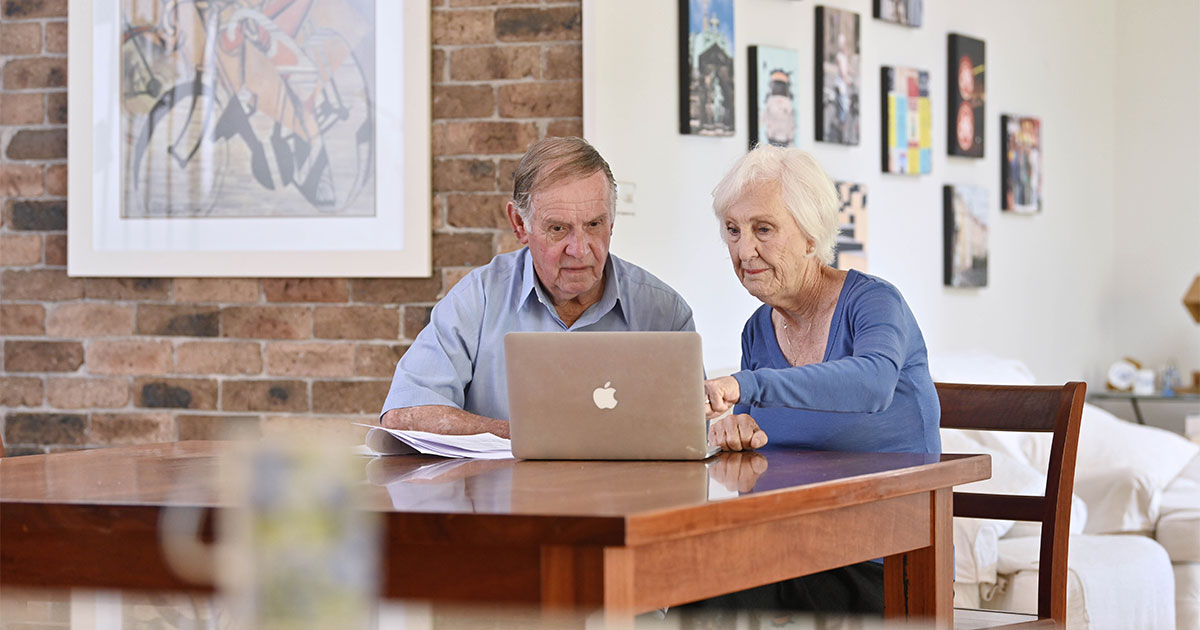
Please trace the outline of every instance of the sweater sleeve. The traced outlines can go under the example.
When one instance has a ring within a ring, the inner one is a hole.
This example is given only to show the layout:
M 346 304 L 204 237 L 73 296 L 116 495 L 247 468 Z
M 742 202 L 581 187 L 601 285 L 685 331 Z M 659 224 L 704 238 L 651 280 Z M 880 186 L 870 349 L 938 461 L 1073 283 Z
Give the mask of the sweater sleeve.
M 733 375 L 740 385 L 739 408 L 748 405 L 836 412 L 871 413 L 882 411 L 890 406 L 904 362 L 910 334 L 907 310 L 899 293 L 889 285 L 880 283 L 869 286 L 846 305 L 852 350 L 849 356 L 814 364 L 778 369 L 743 370 Z M 743 368 L 747 350 L 743 347 Z

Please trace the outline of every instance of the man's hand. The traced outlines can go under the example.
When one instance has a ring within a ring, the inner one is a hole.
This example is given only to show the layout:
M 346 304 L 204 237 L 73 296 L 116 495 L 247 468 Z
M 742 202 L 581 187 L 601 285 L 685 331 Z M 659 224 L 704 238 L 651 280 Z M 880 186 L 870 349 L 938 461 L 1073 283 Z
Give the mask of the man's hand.
M 706 419 L 710 420 L 719 416 L 727 411 L 740 400 L 740 387 L 736 379 L 731 376 L 726 376 L 705 381 L 706 411 Z
M 767 443 L 768 437 L 759 427 L 754 419 L 748 414 L 734 414 L 715 421 L 709 427 L 708 441 L 710 445 L 717 446 L 726 451 L 740 451 L 760 448 Z
M 467 435 L 483 433 L 492 433 L 500 437 L 510 439 L 509 423 L 504 421 L 470 413 L 455 407 L 440 405 L 426 405 L 413 407 L 392 409 L 383 414 L 380 420 L 382 426 L 393 429 L 421 431 L 446 435 Z
M 752 491 L 758 479 L 768 467 L 768 459 L 757 452 L 730 453 L 726 452 L 718 455 L 716 460 L 709 470 L 710 477 L 723 485 L 726 489 L 742 493 Z

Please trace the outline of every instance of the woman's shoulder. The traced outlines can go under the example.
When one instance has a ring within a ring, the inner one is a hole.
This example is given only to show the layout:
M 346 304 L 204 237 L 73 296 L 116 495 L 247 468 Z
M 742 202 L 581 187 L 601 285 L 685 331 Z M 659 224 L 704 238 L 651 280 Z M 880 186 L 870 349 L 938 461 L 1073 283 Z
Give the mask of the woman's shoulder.
M 870 295 L 886 295 L 902 297 L 899 291 L 893 284 L 882 278 L 852 269 L 847 274 L 843 296 L 849 298 L 859 298 Z

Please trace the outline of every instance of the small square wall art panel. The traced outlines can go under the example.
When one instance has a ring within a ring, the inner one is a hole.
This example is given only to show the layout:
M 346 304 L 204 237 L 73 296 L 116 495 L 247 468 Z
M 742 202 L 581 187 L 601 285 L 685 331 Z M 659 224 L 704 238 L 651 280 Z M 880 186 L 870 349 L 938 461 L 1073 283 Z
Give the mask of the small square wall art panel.
M 983 287 L 987 285 L 988 247 L 988 221 L 987 190 L 981 187 L 958 185 L 945 185 L 944 193 L 944 285 L 951 287 Z
M 679 0 L 680 90 L 680 133 L 712 136 L 733 136 L 735 128 L 734 62 L 735 58 L 733 0 Z
M 1002 150 L 1001 171 L 1001 209 L 1008 212 L 1030 214 L 1042 211 L 1042 195 L 1043 191 L 1042 166 L 1041 125 L 1040 118 L 1023 116 L 1001 115 L 1001 144 Z
M 922 24 L 923 12 L 923 0 L 874 0 L 873 7 L 873 16 L 881 20 L 912 27 L 918 27 Z
M 910 175 L 927 174 L 931 171 L 932 145 L 931 119 L 932 119 L 928 72 L 909 68 L 891 67 L 884 66 L 881 70 L 883 135 L 882 166 L 884 172 Z
M 949 155 L 972 157 L 984 157 L 985 97 L 985 43 L 981 40 L 958 34 L 949 34 L 948 39 L 948 148 Z
M 850 182 L 835 182 L 841 203 L 838 215 L 839 230 L 836 240 L 835 258 L 832 266 L 842 270 L 855 269 L 864 273 L 868 271 L 867 260 L 868 227 L 867 204 L 867 188 L 865 184 Z
M 860 59 L 860 19 L 858 13 L 817 5 L 815 28 L 815 107 L 816 141 L 855 145 L 859 144 L 859 99 L 861 88 Z
M 794 81 L 798 73 L 799 56 L 796 50 L 766 46 L 749 46 L 747 51 L 748 61 L 748 83 L 753 95 L 749 104 L 749 143 L 751 148 L 758 144 L 767 144 L 784 147 L 795 146 L 799 121 L 799 109 L 796 102 Z

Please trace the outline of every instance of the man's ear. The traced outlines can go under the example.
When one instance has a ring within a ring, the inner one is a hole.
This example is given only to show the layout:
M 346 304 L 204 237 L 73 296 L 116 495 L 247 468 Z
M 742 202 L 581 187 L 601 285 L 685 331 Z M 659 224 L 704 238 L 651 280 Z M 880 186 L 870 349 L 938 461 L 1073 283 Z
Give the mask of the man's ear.
M 506 213 L 514 233 L 519 242 L 523 244 L 528 244 L 529 237 L 528 228 L 518 212 L 516 205 L 510 200 L 506 206 Z

